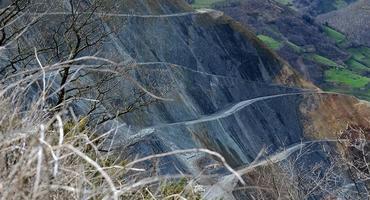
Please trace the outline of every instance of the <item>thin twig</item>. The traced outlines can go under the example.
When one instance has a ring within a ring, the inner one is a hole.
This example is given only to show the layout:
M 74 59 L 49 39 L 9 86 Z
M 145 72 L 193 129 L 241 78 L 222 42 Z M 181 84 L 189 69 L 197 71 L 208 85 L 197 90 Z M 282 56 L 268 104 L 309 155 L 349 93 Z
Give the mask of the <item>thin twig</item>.
M 39 137 L 40 143 L 38 148 L 37 159 L 37 167 L 35 179 L 34 186 L 33 195 L 33 199 L 35 199 L 37 194 L 38 189 L 41 179 L 41 175 L 43 159 L 43 152 L 42 141 L 44 141 L 45 137 L 45 128 L 43 124 L 41 124 L 40 127 L 40 139 Z

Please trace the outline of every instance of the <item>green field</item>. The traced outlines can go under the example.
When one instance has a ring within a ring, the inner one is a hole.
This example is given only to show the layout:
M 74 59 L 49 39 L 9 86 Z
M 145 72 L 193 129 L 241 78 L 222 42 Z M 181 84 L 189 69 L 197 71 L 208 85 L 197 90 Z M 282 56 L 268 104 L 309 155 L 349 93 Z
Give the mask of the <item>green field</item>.
M 359 98 L 370 101 L 370 87 L 368 86 L 370 83 L 370 78 L 368 74 L 370 73 L 370 48 L 364 47 L 359 47 L 355 48 L 347 49 L 347 52 L 353 56 L 345 62 L 345 68 L 338 69 L 332 68 L 325 71 L 325 79 L 330 85 L 324 89 L 331 91 L 348 94 L 356 96 Z M 327 60 L 317 56 L 315 57 L 322 62 L 334 64 Z
M 223 0 L 195 0 L 193 4 L 192 2 L 192 6 L 197 9 L 200 8 L 210 8 L 212 4 L 219 2 L 225 1 Z
M 293 49 L 295 53 L 302 53 L 302 51 L 303 51 L 301 47 L 289 41 L 287 41 L 286 44 L 288 46 L 292 49 Z
M 328 37 L 332 38 L 337 44 L 340 44 L 346 40 L 346 36 L 343 34 L 330 27 L 326 26 L 323 26 L 324 31 Z
M 352 48 L 348 49 L 348 51 L 352 56 L 352 58 L 356 60 L 358 62 L 366 66 L 370 67 L 370 48 L 366 47 L 360 47 L 356 48 Z
M 349 70 L 345 69 L 330 69 L 325 72 L 326 81 L 331 82 L 331 83 L 344 84 L 353 88 L 357 89 L 365 87 L 366 85 L 370 83 L 370 78 L 359 75 Z
M 268 36 L 264 35 L 258 35 L 257 37 L 263 42 L 270 48 L 275 50 L 279 49 L 282 45 L 282 43 L 281 42 L 274 39 Z
M 369 68 L 356 60 L 352 58 L 346 61 L 346 65 L 353 71 L 360 74 L 370 73 L 370 68 Z
M 325 66 L 332 67 L 338 67 L 342 68 L 345 66 L 340 65 L 333 61 L 328 58 L 325 57 L 317 54 L 314 54 L 307 56 L 307 58 L 316 62 Z
M 348 5 L 348 3 L 346 1 L 342 0 L 335 0 L 334 5 L 336 9 L 339 9 L 344 7 Z
M 285 5 L 292 5 L 293 1 L 294 0 L 275 0 L 278 2 Z

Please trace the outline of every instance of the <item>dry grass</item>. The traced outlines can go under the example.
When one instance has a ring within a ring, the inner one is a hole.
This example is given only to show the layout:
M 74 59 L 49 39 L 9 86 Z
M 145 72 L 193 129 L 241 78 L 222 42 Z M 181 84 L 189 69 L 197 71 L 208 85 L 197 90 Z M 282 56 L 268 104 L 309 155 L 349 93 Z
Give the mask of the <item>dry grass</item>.
M 135 164 L 152 159 L 152 156 L 129 162 L 121 159 L 115 152 L 104 152 L 100 151 L 106 140 L 113 131 L 109 131 L 105 133 L 99 133 L 88 126 L 88 116 L 76 118 L 73 112 L 64 110 L 56 113 L 54 108 L 48 107 L 45 95 L 50 93 L 50 87 L 44 76 L 45 68 L 39 72 L 42 81 L 26 79 L 14 81 L 18 84 L 3 84 L 0 88 L 1 93 L 0 101 L 0 199 L 7 199 L 185 199 L 199 199 L 201 195 L 193 190 L 195 183 L 181 176 L 173 177 L 146 177 L 140 174 L 145 173 L 145 169 L 135 168 Z M 27 95 L 33 84 L 41 83 L 43 90 L 36 95 L 40 97 L 32 101 Z M 165 155 L 153 155 L 158 158 Z
M 126 178 L 131 171 L 141 172 L 146 170 L 133 168 L 134 164 L 120 159 L 114 152 L 104 153 L 98 151 L 108 134 L 97 135 L 94 131 L 89 129 L 83 119 L 76 122 L 64 120 L 57 114 L 49 118 L 33 117 L 29 119 L 27 114 L 16 113 L 2 106 L 1 114 L 3 118 L 1 129 L 0 158 L 0 198 L 5 199 L 123 199 L 154 199 L 166 197 L 170 199 L 179 199 L 183 196 L 189 199 L 197 199 L 200 195 L 194 193 L 189 186 L 187 179 L 174 179 L 169 184 L 165 184 L 166 180 L 159 177 L 152 177 L 152 182 L 131 181 Z M 3 100 L 1 105 L 10 105 Z M 133 186 L 134 182 L 138 185 Z

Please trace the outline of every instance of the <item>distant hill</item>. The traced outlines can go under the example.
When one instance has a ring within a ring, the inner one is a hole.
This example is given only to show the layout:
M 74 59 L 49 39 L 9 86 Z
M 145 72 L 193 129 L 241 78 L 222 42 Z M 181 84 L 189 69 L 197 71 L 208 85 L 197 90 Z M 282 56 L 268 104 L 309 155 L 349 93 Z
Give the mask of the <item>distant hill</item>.
M 294 67 L 312 81 L 319 84 L 324 81 L 323 72 L 326 66 L 319 63 L 312 62 L 309 55 L 317 54 L 334 61 L 333 65 L 340 65 L 341 61 L 345 60 L 349 55 L 337 47 L 335 43 L 327 37 L 321 27 L 314 23 L 314 19 L 307 15 L 302 15 L 298 12 L 274 1 L 266 0 L 246 0 L 238 3 L 230 3 L 216 4 L 214 8 L 224 12 L 245 25 L 249 27 L 258 34 L 260 39 L 267 43 L 267 45 L 274 49 Z
M 318 21 L 322 23 L 327 23 L 331 26 L 339 30 L 347 35 L 352 40 L 359 44 L 363 44 L 370 45 L 370 33 L 369 35 L 370 27 L 370 1 L 366 0 L 361 0 L 345 8 L 335 11 L 322 15 L 318 16 Z
M 292 5 L 296 8 L 304 12 L 313 16 L 315 16 L 335 10 L 345 7 L 350 4 L 358 0 L 278 0 L 276 1 L 289 3 Z
M 323 3 L 329 4 L 330 2 L 339 5 L 337 1 L 313 1 L 308 4 L 299 3 L 298 1 L 268 0 L 249 0 L 235 1 L 227 1 L 217 2 L 210 5 L 215 9 L 223 11 L 227 15 L 231 16 L 255 32 L 262 41 L 268 46 L 274 50 L 287 61 L 306 78 L 323 88 L 327 90 L 340 92 L 355 95 L 363 99 L 370 100 L 370 50 L 365 43 L 360 43 L 364 46 L 358 46 L 359 43 L 352 39 L 346 32 L 342 31 L 334 26 L 317 21 L 315 16 L 309 14 L 309 10 Z M 353 1 L 347 1 L 334 8 L 345 7 L 349 5 L 352 7 L 357 4 L 349 4 Z M 298 5 L 311 5 L 308 7 L 301 7 Z M 330 8 L 324 11 L 329 12 Z
M 308 14 L 315 17 L 315 16 L 333 11 L 338 9 L 343 8 L 354 2 L 358 1 L 356 0 L 269 0 L 270 3 L 277 2 L 290 7 L 306 14 Z M 227 4 L 240 2 L 244 4 L 245 0 L 186 0 L 188 3 L 193 5 L 193 7 L 198 8 L 207 7 L 211 7 L 215 4 L 221 4 L 225 3 Z

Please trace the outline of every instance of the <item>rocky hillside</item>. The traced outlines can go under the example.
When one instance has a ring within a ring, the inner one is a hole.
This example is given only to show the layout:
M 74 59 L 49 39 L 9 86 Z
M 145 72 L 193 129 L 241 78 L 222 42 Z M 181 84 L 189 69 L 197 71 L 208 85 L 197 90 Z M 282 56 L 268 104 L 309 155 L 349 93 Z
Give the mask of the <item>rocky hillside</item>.
M 76 66 L 66 63 L 63 72 L 68 68 L 67 74 L 80 75 L 78 79 L 71 78 L 70 82 L 63 82 L 62 86 L 68 89 L 64 91 L 77 99 L 71 98 L 70 106 L 78 116 L 88 116 L 92 118 L 90 125 L 97 124 L 108 127 L 120 124 L 116 132 L 109 140 L 110 146 L 103 147 L 102 151 L 115 150 L 119 152 L 122 159 L 130 159 L 177 150 L 204 148 L 219 152 L 233 168 L 239 169 L 252 163 L 266 146 L 268 155 L 289 147 L 296 148 L 302 145 L 302 141 L 316 140 L 325 144 L 327 139 L 337 139 L 337 134 L 351 124 L 366 128 L 369 126 L 370 111 L 367 104 L 349 96 L 321 92 L 319 88 L 299 74 L 294 68 L 260 40 L 262 35 L 256 36 L 252 30 L 219 11 L 207 9 L 194 10 L 183 0 L 137 0 L 111 1 L 106 0 L 95 13 L 93 26 L 83 26 L 86 32 L 91 33 L 83 40 L 79 35 L 78 28 L 66 28 L 66 32 L 72 30 L 72 34 L 58 42 L 58 35 L 50 34 L 61 20 L 60 30 L 64 28 L 63 20 L 70 15 L 72 20 L 80 16 L 86 16 L 87 11 L 71 12 L 72 6 L 63 1 L 42 16 L 40 20 L 19 40 L 22 48 L 32 48 L 31 52 L 43 49 L 39 55 L 42 63 L 50 62 L 59 58 L 73 58 Z M 260 34 L 274 34 L 272 29 L 263 30 L 264 25 L 270 23 L 281 30 L 276 32 L 276 39 L 282 40 L 282 48 L 288 48 L 286 58 L 297 61 L 292 63 L 298 70 L 300 59 L 294 53 L 288 54 L 295 51 L 310 52 L 310 47 L 303 47 L 312 43 L 317 52 L 339 59 L 348 56 L 329 41 L 326 45 L 319 42 L 327 41 L 317 28 L 310 23 L 309 19 L 297 19 L 292 12 L 283 20 L 275 16 L 280 13 L 274 9 L 271 15 L 261 15 L 246 8 L 245 13 L 264 20 L 250 20 Z M 216 178 L 200 180 L 207 187 L 218 181 L 218 177 L 227 174 L 225 168 L 220 166 L 219 159 L 201 152 L 194 152 L 157 159 L 156 164 L 146 163 L 141 167 L 162 175 L 183 173 L 195 176 L 202 174 L 219 174 Z M 299 30 L 320 35 L 311 42 L 308 37 L 293 37 Z M 77 31 L 76 40 L 86 45 L 82 50 L 66 45 L 74 36 Z M 107 60 L 95 59 L 84 62 L 83 57 L 88 55 L 92 55 L 111 60 L 108 66 L 102 62 Z M 305 162 L 312 164 L 322 159 L 322 153 L 305 158 Z M 91 37 L 97 42 L 104 36 L 104 41 L 93 47 L 87 39 Z M 42 84 L 36 84 L 30 95 L 37 96 Z M 34 60 L 24 65 L 31 69 L 38 67 Z M 83 1 L 80 9 L 89 9 L 89 1 Z M 55 43 L 57 48 L 49 52 L 47 46 Z M 295 25 L 304 27 L 286 30 L 288 25 Z M 71 52 L 65 54 L 61 53 L 64 48 L 72 48 Z M 291 154 L 284 154 L 278 159 L 285 160 Z M 97 101 L 85 101 L 98 98 L 102 95 L 106 97 Z M 303 72 L 317 70 L 304 67 Z M 117 76 L 112 77 L 106 75 L 113 71 Z M 17 70 L 21 70 L 23 66 L 12 66 Z M 8 56 L 10 57 L 16 53 L 10 50 Z M 10 67 L 4 77 L 12 72 Z M 41 11 L 30 10 L 34 14 Z M 253 6 L 266 6 L 258 3 Z M 51 102 L 58 101 L 56 96 Z M 50 73 L 55 77 L 59 73 Z M 75 93 L 76 88 L 83 88 Z M 211 165 L 217 166 L 212 168 L 206 168 Z M 101 30 L 110 33 L 105 35 Z

